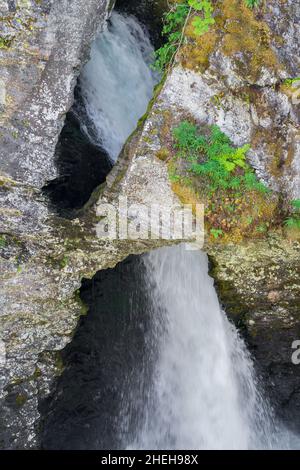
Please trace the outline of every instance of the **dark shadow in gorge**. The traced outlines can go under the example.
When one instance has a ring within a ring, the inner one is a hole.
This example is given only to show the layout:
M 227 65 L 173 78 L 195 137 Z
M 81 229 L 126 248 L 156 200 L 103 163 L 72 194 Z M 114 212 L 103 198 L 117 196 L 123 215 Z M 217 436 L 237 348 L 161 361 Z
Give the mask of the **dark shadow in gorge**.
M 67 113 L 66 120 L 57 145 L 55 153 L 55 158 L 59 176 L 54 180 L 48 183 L 43 189 L 44 194 L 48 196 L 52 206 L 61 216 L 70 217 L 88 201 L 94 189 L 105 181 L 107 175 L 112 168 L 112 164 L 107 153 L 102 149 L 93 143 L 82 129 L 80 119 L 84 109 L 80 94 L 80 84 L 78 84 L 75 90 L 75 102 L 71 110 Z
M 52 207 L 61 217 L 76 217 L 78 209 L 82 208 L 89 199 L 94 189 L 104 182 L 112 167 L 112 163 L 106 151 L 91 141 L 82 128 L 82 124 L 89 129 L 89 135 L 93 135 L 93 125 L 86 114 L 80 90 L 80 77 L 79 77 L 74 96 L 74 104 L 66 116 L 66 120 L 56 148 L 55 157 L 58 173 L 58 177 L 46 185 L 42 191 L 46 194 Z M 121 12 L 135 15 L 148 29 L 152 43 L 158 48 L 162 42 L 161 32 L 162 28 L 162 13 L 166 4 L 166 0 L 154 1 L 140 1 L 133 0 L 129 1 L 117 0 L 115 9 Z
M 144 287 L 144 267 L 141 257 L 132 256 L 114 268 L 98 272 L 92 280 L 84 280 L 81 289 L 81 297 L 89 309 L 88 315 L 81 318 L 73 340 L 62 353 L 62 358 L 66 367 L 52 395 L 40 407 L 42 418 L 42 448 L 47 449 L 123 449 L 137 427 L 137 421 L 142 418 L 144 406 L 143 391 L 147 386 L 151 369 L 153 351 L 150 339 L 152 315 L 147 291 Z M 130 400 L 131 391 L 134 391 L 134 401 Z

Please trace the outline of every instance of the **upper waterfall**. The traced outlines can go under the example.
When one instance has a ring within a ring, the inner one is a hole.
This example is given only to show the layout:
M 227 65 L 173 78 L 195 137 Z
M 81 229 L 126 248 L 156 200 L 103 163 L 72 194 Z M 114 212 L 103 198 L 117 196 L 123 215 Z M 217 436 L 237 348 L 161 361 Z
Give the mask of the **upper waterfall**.
M 90 60 L 84 68 L 80 80 L 80 84 L 87 115 L 92 126 L 86 128 L 91 139 L 95 141 L 108 152 L 112 160 L 116 160 L 127 138 L 135 128 L 138 120 L 145 112 L 153 93 L 153 89 L 157 81 L 157 74 L 149 68 L 153 60 L 154 50 L 147 33 L 140 23 L 132 16 L 125 16 L 114 12 L 107 23 L 105 31 L 101 33 L 95 41 L 92 47 Z

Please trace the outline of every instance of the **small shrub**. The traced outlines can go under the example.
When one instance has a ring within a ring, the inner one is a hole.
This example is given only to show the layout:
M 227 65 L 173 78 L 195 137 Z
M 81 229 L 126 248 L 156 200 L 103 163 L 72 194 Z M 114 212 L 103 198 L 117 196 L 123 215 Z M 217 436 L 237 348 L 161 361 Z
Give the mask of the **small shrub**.
M 205 217 L 206 228 L 212 240 L 221 238 L 222 244 L 231 241 L 239 242 L 246 237 L 262 237 L 268 229 L 275 226 L 279 217 L 277 197 L 260 181 L 246 159 L 249 145 L 235 147 L 228 136 L 220 130 L 219 126 L 204 126 L 200 129 L 192 122 L 185 120 L 172 130 L 175 153 L 169 161 L 169 173 L 173 189 L 183 203 L 189 203 L 191 193 L 193 204 L 197 198 L 197 201 L 205 204 Z
M 180 46 L 184 36 L 184 29 L 188 18 L 191 13 L 196 15 L 192 21 L 192 25 L 197 36 L 200 36 L 208 31 L 210 26 L 215 22 L 212 15 L 213 9 L 211 2 L 208 0 L 184 0 L 180 3 L 176 3 L 164 16 L 164 24 L 162 33 L 166 38 L 166 43 L 154 53 L 156 57 L 154 68 L 158 70 L 163 71 L 166 66 L 171 63 L 176 54 L 176 53 Z
M 246 161 L 246 154 L 250 147 L 248 144 L 237 148 L 232 146 L 230 139 L 220 130 L 218 126 L 212 126 L 210 130 L 210 135 L 207 136 L 199 134 L 196 126 L 188 121 L 182 121 L 178 127 L 173 130 L 173 134 L 176 142 L 175 144 L 181 153 L 181 155 L 191 162 L 190 171 L 196 175 L 206 177 L 209 181 L 212 193 L 218 189 L 229 189 L 236 190 L 240 188 L 246 190 L 254 190 L 264 193 L 268 192 L 268 188 L 258 180 L 255 174 Z

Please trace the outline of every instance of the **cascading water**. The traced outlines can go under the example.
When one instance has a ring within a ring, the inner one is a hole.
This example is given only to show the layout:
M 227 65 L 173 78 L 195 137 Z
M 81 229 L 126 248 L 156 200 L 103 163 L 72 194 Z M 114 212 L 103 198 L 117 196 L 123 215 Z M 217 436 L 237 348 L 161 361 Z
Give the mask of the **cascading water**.
M 127 138 L 135 128 L 138 120 L 145 112 L 153 93 L 153 89 L 157 81 L 157 74 L 151 70 L 150 65 L 153 60 L 154 49 L 146 32 L 133 16 L 124 16 L 114 12 L 111 17 L 104 32 L 98 36 L 93 45 L 91 52 L 91 58 L 83 70 L 80 81 L 82 95 L 87 115 L 92 125 L 92 130 L 89 126 L 85 127 L 91 139 L 100 144 L 108 153 L 113 161 L 116 160 Z
M 144 390 L 144 402 L 146 406 L 146 412 L 137 427 L 136 436 L 130 444 L 130 448 L 151 449 L 231 449 L 272 448 L 271 430 L 274 426 L 268 406 L 262 399 L 257 389 L 251 360 L 243 342 L 220 308 L 212 280 L 208 275 L 208 265 L 207 258 L 202 252 L 188 251 L 181 247 L 169 248 L 154 251 L 145 257 L 146 273 L 146 287 L 151 293 L 153 322 L 151 342 L 156 352 L 156 363 L 151 384 L 147 385 L 148 390 Z

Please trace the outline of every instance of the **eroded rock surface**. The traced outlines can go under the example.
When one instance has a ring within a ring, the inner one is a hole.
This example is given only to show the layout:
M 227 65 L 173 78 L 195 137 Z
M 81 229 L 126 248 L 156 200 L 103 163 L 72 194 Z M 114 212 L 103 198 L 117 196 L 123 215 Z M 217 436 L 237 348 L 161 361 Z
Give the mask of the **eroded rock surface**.
M 228 315 L 244 333 L 252 353 L 257 363 L 259 372 L 263 378 L 267 393 L 271 397 L 277 413 L 291 427 L 298 432 L 300 424 L 299 391 L 300 367 L 292 362 L 292 343 L 300 337 L 300 319 L 299 298 L 300 276 L 300 243 L 290 243 L 272 234 L 267 240 L 254 243 L 250 242 L 240 246 L 233 245 L 221 248 L 216 247 L 210 251 L 212 263 L 211 275 L 216 279 L 216 285 L 220 299 L 224 306 Z
M 81 277 L 62 276 L 62 270 L 68 268 L 64 251 L 67 234 L 80 237 L 80 227 L 72 222 L 61 225 L 52 218 L 46 202 L 39 189 L 56 174 L 54 151 L 65 116 L 73 101 L 73 89 L 82 64 L 87 60 L 91 41 L 107 15 L 110 2 L 95 0 L 88 2 L 77 0 L 70 2 L 66 0 L 41 2 L 21 1 L 0 1 L 1 17 L 0 58 L 1 62 L 1 173 L 0 177 L 1 289 L 1 306 L 0 335 L 6 350 L 6 364 L 1 363 L 1 425 L 0 446 L 6 448 L 23 448 L 36 446 L 35 422 L 38 416 L 37 404 L 38 382 L 43 375 L 41 389 L 46 389 L 48 380 L 55 372 L 57 361 L 54 354 L 51 361 L 47 352 L 63 348 L 76 324 L 80 309 L 79 303 L 73 295 Z M 59 263 L 60 251 L 64 260 Z M 48 364 L 43 376 L 44 364 Z

